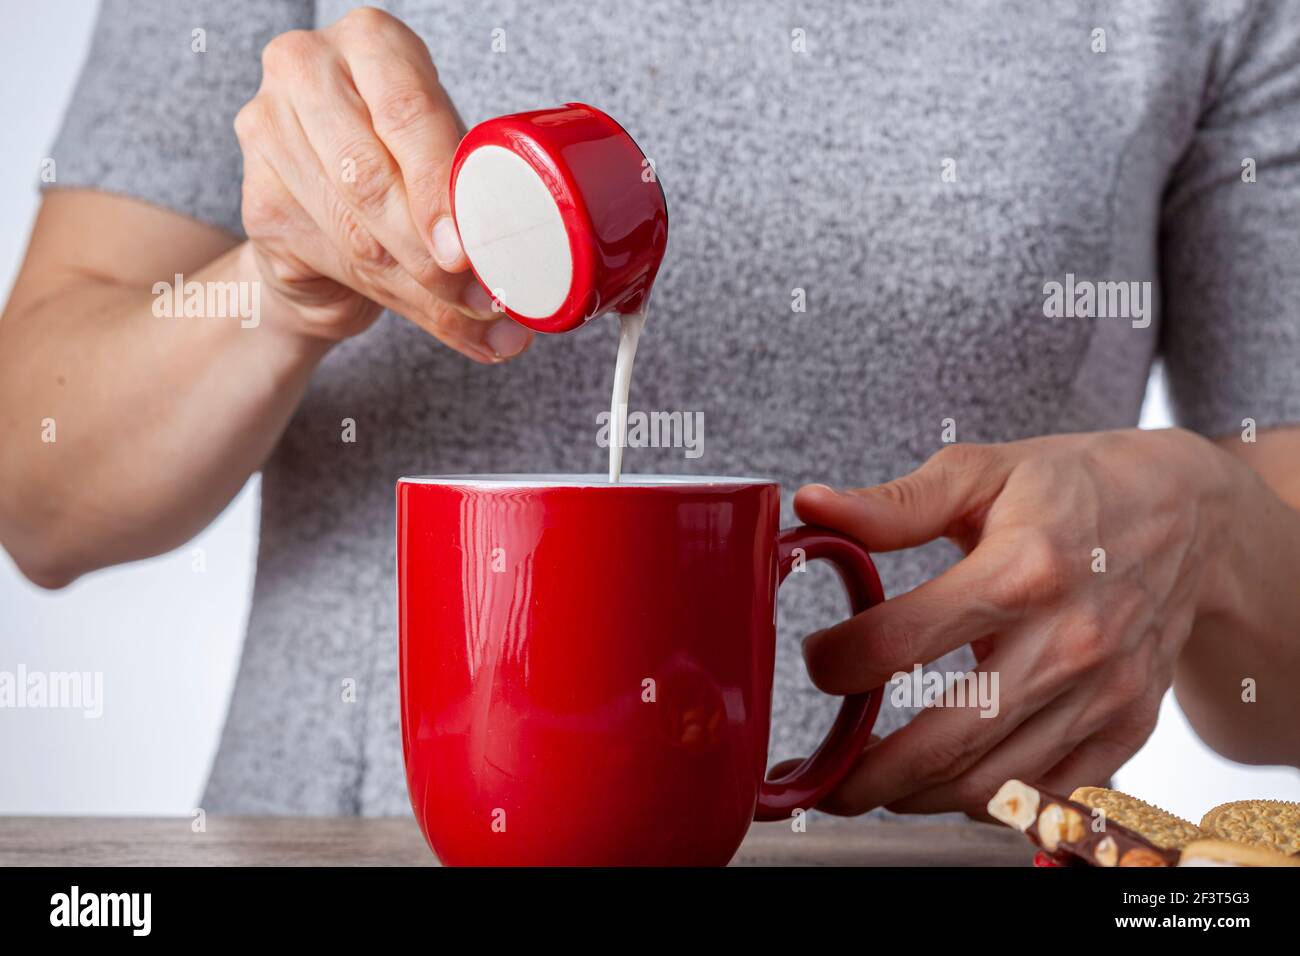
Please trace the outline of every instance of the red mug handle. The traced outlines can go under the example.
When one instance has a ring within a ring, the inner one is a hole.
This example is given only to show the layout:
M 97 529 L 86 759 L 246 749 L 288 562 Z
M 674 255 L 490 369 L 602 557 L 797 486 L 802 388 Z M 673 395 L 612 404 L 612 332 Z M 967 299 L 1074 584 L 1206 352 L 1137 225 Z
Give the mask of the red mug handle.
M 876 688 L 868 692 L 846 696 L 828 734 L 814 752 L 798 766 L 780 778 L 765 781 L 760 785 L 755 818 L 759 821 L 787 820 L 795 809 L 810 810 L 843 778 L 867 744 L 881 704 L 884 689 Z M 878 574 L 867 551 L 855 539 L 831 530 L 810 526 L 782 530 L 778 538 L 777 552 L 779 564 L 778 588 L 792 571 L 797 551 L 807 559 L 826 559 L 834 565 L 847 591 L 853 615 L 884 601 L 884 595 Z

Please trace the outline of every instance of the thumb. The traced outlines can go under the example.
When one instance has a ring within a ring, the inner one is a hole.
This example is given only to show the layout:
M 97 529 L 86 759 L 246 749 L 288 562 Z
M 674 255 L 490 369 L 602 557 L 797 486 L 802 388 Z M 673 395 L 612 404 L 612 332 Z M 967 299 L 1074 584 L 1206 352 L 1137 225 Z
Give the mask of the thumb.
M 802 487 L 795 495 L 794 507 L 801 520 L 847 533 L 874 551 L 891 551 L 917 546 L 940 537 L 964 539 L 978 531 L 989 507 L 1000 491 L 1014 463 L 1004 446 L 947 445 L 913 472 L 880 485 L 838 492 L 820 483 Z

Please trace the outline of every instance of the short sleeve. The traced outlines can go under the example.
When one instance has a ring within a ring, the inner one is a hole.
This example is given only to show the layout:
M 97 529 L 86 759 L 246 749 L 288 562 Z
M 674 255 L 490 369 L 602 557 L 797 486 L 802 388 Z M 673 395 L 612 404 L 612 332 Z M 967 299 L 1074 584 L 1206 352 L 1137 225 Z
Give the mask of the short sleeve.
M 1215 56 L 1197 129 L 1165 193 L 1161 230 L 1162 352 L 1176 422 L 1210 437 L 1240 431 L 1243 419 L 1251 418 L 1261 427 L 1300 423 L 1300 12 L 1293 3 L 1253 3 L 1244 17 L 1229 25 Z
M 286 30 L 313 26 L 313 0 L 226 0 L 220 4 L 188 0 L 103 0 L 85 63 L 52 150 L 54 178 L 41 188 L 93 188 L 141 199 L 242 235 L 240 204 L 242 156 L 232 128 L 235 114 L 255 93 L 261 78 L 260 52 L 271 38 Z

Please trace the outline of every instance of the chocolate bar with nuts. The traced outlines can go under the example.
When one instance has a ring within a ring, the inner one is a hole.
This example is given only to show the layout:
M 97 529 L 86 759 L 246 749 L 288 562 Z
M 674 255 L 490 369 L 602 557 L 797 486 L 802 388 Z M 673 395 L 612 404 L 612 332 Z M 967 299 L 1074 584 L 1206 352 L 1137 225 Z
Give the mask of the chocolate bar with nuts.
M 1177 865 L 1179 856 L 1178 850 L 1161 848 L 1142 835 L 1106 819 L 1100 832 L 1091 827 L 1092 811 L 1087 806 L 1014 779 L 1006 781 L 986 806 L 991 816 L 1023 833 L 1046 853 L 1059 862 L 1076 859 L 1098 867 L 1163 867 Z

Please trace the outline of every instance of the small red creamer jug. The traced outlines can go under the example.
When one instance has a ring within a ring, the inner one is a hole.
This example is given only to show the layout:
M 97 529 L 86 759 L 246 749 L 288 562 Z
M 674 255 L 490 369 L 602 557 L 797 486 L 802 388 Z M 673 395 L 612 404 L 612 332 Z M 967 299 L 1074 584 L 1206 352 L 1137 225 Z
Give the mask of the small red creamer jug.
M 607 312 L 633 313 L 641 310 L 660 266 L 667 240 L 666 200 L 653 166 L 626 131 L 608 115 L 588 105 L 572 103 L 563 106 L 502 116 L 477 125 L 462 140 L 454 156 L 450 182 L 451 211 L 474 276 L 508 316 L 536 332 L 568 332 Z

